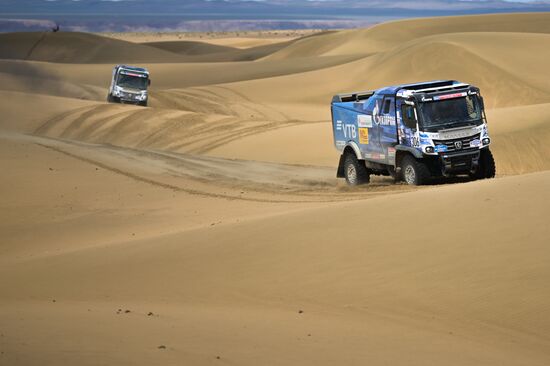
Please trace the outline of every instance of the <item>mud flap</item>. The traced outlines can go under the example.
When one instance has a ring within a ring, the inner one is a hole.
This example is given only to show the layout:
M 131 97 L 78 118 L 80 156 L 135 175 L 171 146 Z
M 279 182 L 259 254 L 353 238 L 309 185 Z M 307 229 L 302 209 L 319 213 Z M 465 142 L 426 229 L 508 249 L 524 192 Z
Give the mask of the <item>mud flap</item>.
M 343 153 L 340 157 L 338 166 L 336 178 L 345 178 L 344 169 L 344 164 L 345 158 Z

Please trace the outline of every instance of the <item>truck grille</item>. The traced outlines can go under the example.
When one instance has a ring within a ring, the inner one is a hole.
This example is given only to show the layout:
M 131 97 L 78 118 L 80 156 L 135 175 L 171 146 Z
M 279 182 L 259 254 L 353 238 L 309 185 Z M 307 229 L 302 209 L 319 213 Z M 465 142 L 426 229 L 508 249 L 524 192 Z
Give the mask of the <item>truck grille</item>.
M 138 98 L 138 94 L 125 92 L 123 92 L 120 94 L 120 98 L 126 100 L 137 100 Z
M 479 145 L 477 146 L 472 146 L 472 141 L 476 140 L 479 141 L 480 137 L 480 133 L 472 136 L 461 138 L 446 140 L 433 140 L 434 145 L 444 145 L 447 147 L 446 152 L 464 151 L 465 150 L 477 149 Z

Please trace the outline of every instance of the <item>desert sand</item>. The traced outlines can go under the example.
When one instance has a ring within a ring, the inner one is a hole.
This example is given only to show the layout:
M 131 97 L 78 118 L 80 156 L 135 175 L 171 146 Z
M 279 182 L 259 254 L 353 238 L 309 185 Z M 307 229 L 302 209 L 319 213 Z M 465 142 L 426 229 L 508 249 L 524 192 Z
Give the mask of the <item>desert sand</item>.
M 550 73 L 550 13 L 420 19 L 392 22 L 365 29 L 270 37 L 250 34 L 193 39 L 93 35 L 80 33 L 0 33 L 0 193 L 0 365 L 550 365 L 550 229 L 547 216 L 550 205 Z M 411 187 L 378 177 L 369 185 L 351 189 L 335 178 L 338 156 L 332 144 L 329 105 L 332 94 L 445 77 L 479 85 L 485 100 L 497 169 L 497 179 Z M 116 62 L 149 67 L 152 80 L 150 108 L 105 103 L 111 70 Z

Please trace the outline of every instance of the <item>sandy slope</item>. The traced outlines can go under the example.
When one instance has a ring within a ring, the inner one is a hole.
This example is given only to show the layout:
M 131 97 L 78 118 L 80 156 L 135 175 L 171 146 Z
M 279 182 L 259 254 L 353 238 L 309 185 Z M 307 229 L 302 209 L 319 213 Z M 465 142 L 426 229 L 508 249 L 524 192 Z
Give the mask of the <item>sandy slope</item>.
M 158 41 L 156 42 L 150 42 L 146 43 L 146 45 L 176 53 L 186 55 L 202 55 L 216 53 L 223 53 L 228 52 L 235 51 L 235 48 L 231 47 L 223 46 L 216 45 L 205 42 L 189 41 Z
M 47 32 L 8 33 L 0 35 L 0 53 L 3 59 L 11 59 L 79 64 L 90 63 L 129 63 L 158 62 L 162 63 L 177 62 L 208 62 L 252 60 L 267 56 L 292 44 L 293 40 L 278 39 L 278 42 L 260 42 L 256 44 L 250 43 L 249 47 L 243 49 L 199 41 L 184 40 L 135 43 L 98 35 L 70 32 L 51 33 Z
M 120 35 L 120 39 L 77 33 L 0 35 L 0 199 L 0 365 L 149 365 L 153 364 L 316 365 L 547 365 L 550 361 L 548 213 L 550 173 L 550 81 L 547 70 L 550 42 L 550 14 L 514 14 L 400 21 L 361 30 L 321 33 L 299 39 L 249 35 L 187 39 Z M 486 101 L 498 179 L 414 188 L 378 177 L 367 187 L 349 188 L 335 178 L 336 153 L 332 147 L 329 101 L 335 93 L 436 78 L 457 79 L 479 85 Z M 145 64 L 151 71 L 153 81 L 149 108 L 104 103 L 113 62 Z
M 17 59 L 66 63 L 116 63 L 126 60 L 137 62 L 172 62 L 181 59 L 178 54 L 143 45 L 98 36 L 90 34 L 61 32 L 57 33 L 41 32 L 31 32 L 27 33 L 0 34 L 0 53 L 4 59 Z
M 240 215 L 242 222 L 236 222 L 238 202 L 226 201 L 222 212 L 190 198 L 184 193 L 137 183 L 109 170 L 59 155 L 51 172 L 42 173 L 25 164 L 38 163 L 28 158 L 19 171 L 27 176 L 30 170 L 43 177 L 40 185 L 24 180 L 22 189 L 59 202 L 47 212 L 59 224 L 44 222 L 44 227 L 71 227 L 54 241 L 37 226 L 36 233 L 42 239 L 16 237 L 3 243 L 0 287 L 5 297 L 0 309 L 13 316 L 1 319 L 7 363 L 141 363 L 216 362 L 216 356 L 235 364 L 279 363 L 332 364 L 339 359 L 351 364 L 407 364 L 470 363 L 513 365 L 520 361 L 535 365 L 548 363 L 547 260 L 546 239 L 549 233 L 545 224 L 549 178 L 547 173 L 422 190 L 422 192 L 312 208 L 291 213 L 295 208 L 270 205 L 270 217 L 246 219 L 259 214 L 248 210 Z M 409 215 L 430 218 L 445 206 L 457 212 L 430 225 L 430 239 Z M 71 193 L 76 182 L 79 198 L 67 198 L 69 208 L 53 197 Z M 44 194 L 39 187 L 57 180 L 56 190 Z M 28 153 L 43 147 L 18 143 Z M 187 214 L 200 227 L 187 229 Z M 16 196 L 14 207 L 25 208 L 25 202 Z M 200 221 L 217 215 L 216 225 Z M 39 153 L 47 161 L 53 150 Z M 155 210 L 157 215 L 144 215 L 142 210 Z M 89 233 L 92 225 L 103 229 Z M 115 212 L 108 212 L 116 198 Z M 28 333 L 36 325 L 41 331 Z
M 447 17 L 428 19 L 418 19 L 390 22 L 360 31 L 354 30 L 345 31 L 329 34 L 322 42 L 320 38 L 304 39 L 297 42 L 292 46 L 271 56 L 276 58 L 303 57 L 304 53 L 308 55 L 345 54 L 366 54 L 374 52 L 386 51 L 400 44 L 416 39 L 434 35 L 470 32 L 516 32 L 524 34 L 550 34 L 550 26 L 548 19 L 548 13 L 540 13 L 538 14 L 507 14 L 460 17 Z
M 166 41 L 162 42 L 154 42 L 146 43 L 147 46 L 151 46 L 186 56 L 183 60 L 186 62 L 224 62 L 247 61 L 253 61 L 262 58 L 271 54 L 290 45 L 294 41 L 284 41 L 251 47 L 242 49 L 233 47 L 218 45 L 206 42 L 190 41 Z

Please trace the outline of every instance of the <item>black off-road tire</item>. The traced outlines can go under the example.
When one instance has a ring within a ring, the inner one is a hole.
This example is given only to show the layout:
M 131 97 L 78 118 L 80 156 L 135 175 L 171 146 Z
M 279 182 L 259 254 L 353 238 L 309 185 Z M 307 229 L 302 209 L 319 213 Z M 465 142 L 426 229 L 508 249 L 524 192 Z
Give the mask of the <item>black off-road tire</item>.
M 364 161 L 359 161 L 354 153 L 348 153 L 345 158 L 344 163 L 344 174 L 347 184 L 351 186 L 366 184 L 370 182 L 370 175 L 368 170 L 365 165 Z
M 403 181 L 409 185 L 422 185 L 428 183 L 431 177 L 430 171 L 429 170 L 425 163 L 416 159 L 410 155 L 406 155 L 403 159 L 401 163 L 401 172 L 400 177 Z
M 470 176 L 475 179 L 487 179 L 494 178 L 496 174 L 496 165 L 492 153 L 489 148 L 485 148 L 480 151 L 479 164 L 477 170 Z
M 146 107 L 148 103 L 148 101 L 146 100 L 144 101 L 142 101 L 138 103 L 140 106 Z
M 109 93 L 107 97 L 107 101 L 110 103 L 121 103 L 120 98 L 116 97 Z

